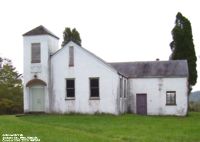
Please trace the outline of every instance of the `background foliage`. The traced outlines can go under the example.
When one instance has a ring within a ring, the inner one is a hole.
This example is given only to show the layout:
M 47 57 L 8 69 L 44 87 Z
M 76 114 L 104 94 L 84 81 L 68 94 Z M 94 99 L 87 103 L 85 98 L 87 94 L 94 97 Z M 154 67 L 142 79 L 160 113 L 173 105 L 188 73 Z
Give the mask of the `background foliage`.
M 0 114 L 8 114 L 19 113 L 23 112 L 23 94 L 22 85 L 21 74 L 19 74 L 16 70 L 14 66 L 13 68 L 11 61 L 7 59 L 2 59 L 1 57 L 0 63 L 1 61 L 0 72 Z
M 72 41 L 81 46 L 81 40 L 79 32 L 74 28 L 72 30 L 68 27 L 66 27 L 63 33 L 63 39 L 62 46 L 63 46 L 69 42 L 70 41 Z

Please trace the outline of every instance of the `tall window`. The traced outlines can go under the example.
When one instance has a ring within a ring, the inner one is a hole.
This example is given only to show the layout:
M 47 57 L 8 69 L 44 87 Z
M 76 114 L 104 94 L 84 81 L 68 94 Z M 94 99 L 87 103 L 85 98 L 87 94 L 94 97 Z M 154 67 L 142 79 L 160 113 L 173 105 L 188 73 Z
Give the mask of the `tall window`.
M 31 46 L 31 63 L 40 63 L 41 61 L 41 56 L 40 43 L 32 43 Z
M 128 97 L 127 96 L 127 80 L 124 80 L 124 98 Z
M 69 48 L 69 66 L 72 66 L 70 67 L 74 66 L 74 48 L 75 47 L 71 46 Z
M 174 91 L 167 91 L 166 94 L 166 105 L 176 105 L 176 92 Z
M 66 79 L 66 97 L 69 98 L 74 98 L 75 96 L 75 80 L 73 79 Z
M 123 96 L 123 78 L 120 78 L 120 98 L 124 97 Z
M 90 95 L 91 99 L 92 97 L 97 98 L 99 97 L 99 78 L 90 78 Z

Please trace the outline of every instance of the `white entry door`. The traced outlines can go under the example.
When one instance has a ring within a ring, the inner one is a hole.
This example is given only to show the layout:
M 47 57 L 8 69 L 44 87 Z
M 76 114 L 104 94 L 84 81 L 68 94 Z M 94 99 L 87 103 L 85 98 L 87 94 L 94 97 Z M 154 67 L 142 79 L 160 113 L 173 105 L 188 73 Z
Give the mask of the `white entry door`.
M 30 107 L 31 111 L 36 112 L 44 112 L 44 87 L 42 86 L 33 86 L 35 87 L 31 87 L 30 90 Z

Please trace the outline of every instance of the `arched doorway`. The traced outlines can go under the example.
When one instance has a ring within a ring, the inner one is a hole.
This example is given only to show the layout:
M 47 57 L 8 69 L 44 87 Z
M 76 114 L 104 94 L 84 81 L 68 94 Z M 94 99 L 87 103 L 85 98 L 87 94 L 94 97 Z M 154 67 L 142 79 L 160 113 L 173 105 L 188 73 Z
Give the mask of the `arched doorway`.
M 45 89 L 46 83 L 43 81 L 39 79 L 34 79 L 30 81 L 25 85 L 28 87 L 29 87 L 29 111 L 32 112 L 44 112 L 45 110 Z

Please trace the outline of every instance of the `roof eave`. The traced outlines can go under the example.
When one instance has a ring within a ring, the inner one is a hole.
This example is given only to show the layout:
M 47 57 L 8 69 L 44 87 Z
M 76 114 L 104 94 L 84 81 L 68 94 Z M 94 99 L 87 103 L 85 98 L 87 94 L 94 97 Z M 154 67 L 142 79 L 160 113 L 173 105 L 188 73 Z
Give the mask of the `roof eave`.
M 127 78 L 187 78 L 189 77 L 185 75 L 181 76 L 180 75 L 178 76 L 130 76 Z

